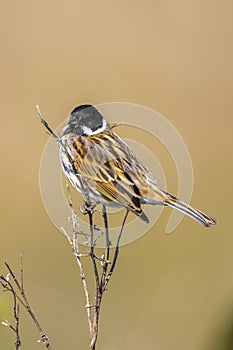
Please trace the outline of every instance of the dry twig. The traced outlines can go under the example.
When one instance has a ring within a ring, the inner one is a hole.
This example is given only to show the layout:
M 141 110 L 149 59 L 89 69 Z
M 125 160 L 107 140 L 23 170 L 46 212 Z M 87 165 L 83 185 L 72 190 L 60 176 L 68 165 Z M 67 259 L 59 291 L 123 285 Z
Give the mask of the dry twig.
M 9 283 L 8 277 L 7 280 L 4 276 L 0 276 L 0 283 L 3 289 L 4 290 L 12 293 L 14 300 L 14 308 L 15 328 L 7 321 L 2 324 L 6 325 L 15 332 L 16 336 L 15 346 L 17 350 L 21 350 L 20 349 L 21 342 L 19 334 L 19 304 L 21 304 L 31 317 L 40 335 L 40 339 L 39 341 L 45 345 L 47 349 L 52 350 L 49 339 L 45 332 L 43 330 L 41 326 L 30 305 L 24 289 L 23 272 L 22 255 L 21 253 L 20 276 L 20 283 L 15 274 L 9 264 L 5 262 L 5 267 L 6 265 L 8 272 L 9 279 L 10 277 L 13 279 L 13 283 Z

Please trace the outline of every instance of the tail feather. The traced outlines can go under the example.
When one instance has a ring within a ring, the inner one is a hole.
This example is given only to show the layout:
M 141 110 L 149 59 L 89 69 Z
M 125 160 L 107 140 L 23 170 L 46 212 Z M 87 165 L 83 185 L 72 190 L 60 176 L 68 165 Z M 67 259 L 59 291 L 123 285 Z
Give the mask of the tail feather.
M 217 221 L 216 219 L 208 215 L 197 209 L 193 208 L 175 197 L 171 195 L 170 195 L 164 200 L 164 204 L 174 208 L 186 214 L 206 227 L 211 227 L 209 226 L 214 225 L 218 222 Z

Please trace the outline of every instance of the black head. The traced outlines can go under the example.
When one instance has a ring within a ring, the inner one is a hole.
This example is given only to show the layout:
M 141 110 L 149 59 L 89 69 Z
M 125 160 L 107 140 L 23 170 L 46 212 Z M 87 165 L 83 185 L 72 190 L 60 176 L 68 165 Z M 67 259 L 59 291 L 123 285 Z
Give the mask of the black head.
M 94 106 L 87 104 L 81 105 L 75 108 L 71 113 L 70 119 L 66 125 L 63 130 L 63 135 L 65 134 L 72 133 L 79 136 L 90 135 L 96 134 L 103 131 L 108 128 L 109 128 L 109 124 L 107 122 L 98 110 Z

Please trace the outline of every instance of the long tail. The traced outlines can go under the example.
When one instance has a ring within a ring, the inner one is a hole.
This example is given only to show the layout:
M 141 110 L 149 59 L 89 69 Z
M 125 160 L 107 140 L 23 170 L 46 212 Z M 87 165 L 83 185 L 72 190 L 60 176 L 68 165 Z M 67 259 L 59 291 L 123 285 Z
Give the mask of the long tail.
M 216 219 L 204 213 L 197 209 L 193 208 L 175 197 L 167 193 L 168 197 L 164 200 L 164 204 L 174 208 L 186 214 L 206 227 L 211 227 L 209 226 L 214 225 L 218 222 L 217 221 Z

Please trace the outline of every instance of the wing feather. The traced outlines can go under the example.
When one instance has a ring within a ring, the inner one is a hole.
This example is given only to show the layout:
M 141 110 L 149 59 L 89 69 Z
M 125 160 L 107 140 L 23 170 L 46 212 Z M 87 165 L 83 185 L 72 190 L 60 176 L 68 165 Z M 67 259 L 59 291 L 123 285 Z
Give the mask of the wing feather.
M 87 138 L 74 136 L 67 138 L 66 141 L 73 164 L 78 174 L 96 183 L 96 189 L 106 198 L 111 201 L 113 201 L 129 209 L 138 215 L 142 215 L 141 203 L 140 180 L 140 174 L 136 171 L 136 167 L 132 164 L 130 165 L 129 161 L 131 156 L 133 164 L 135 161 L 134 156 L 125 143 L 110 130 L 109 131 L 101 134 L 91 136 Z M 133 173 L 133 177 L 138 180 L 135 182 L 129 174 L 129 170 Z

